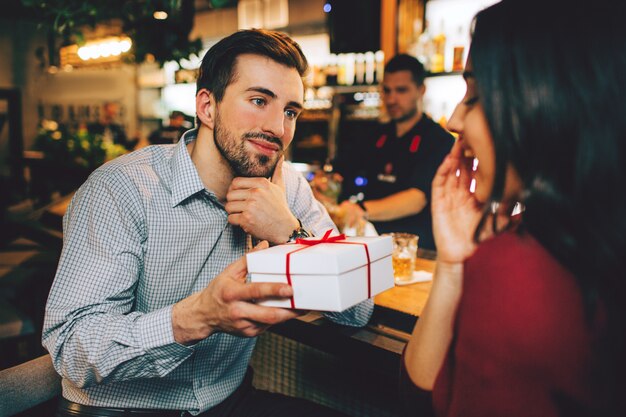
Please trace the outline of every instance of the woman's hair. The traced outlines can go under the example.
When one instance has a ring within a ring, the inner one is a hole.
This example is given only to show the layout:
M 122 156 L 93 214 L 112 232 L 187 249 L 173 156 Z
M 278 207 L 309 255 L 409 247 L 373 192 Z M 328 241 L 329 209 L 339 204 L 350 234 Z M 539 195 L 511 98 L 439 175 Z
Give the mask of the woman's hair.
M 204 88 L 212 92 L 218 102 L 223 98 L 226 88 L 236 77 L 235 68 L 237 57 L 243 54 L 253 54 L 263 56 L 288 67 L 296 69 L 302 78 L 308 70 L 307 60 L 298 44 L 286 35 L 280 32 L 260 29 L 238 31 L 224 38 L 214 45 L 205 55 L 200 66 L 197 84 L 197 92 Z
M 597 312 L 598 306 L 607 312 L 607 336 L 602 345 L 607 362 L 601 372 L 611 369 L 614 380 L 606 384 L 615 388 L 614 396 L 622 395 L 624 372 L 626 301 L 626 26 L 619 2 L 596 0 L 591 2 L 519 0 L 505 0 L 476 15 L 471 50 L 471 59 L 479 97 L 485 112 L 494 142 L 496 168 L 492 200 L 496 202 L 502 199 L 507 165 L 512 164 L 524 184 L 522 228 L 533 236 L 575 276 L 582 291 L 589 317 Z

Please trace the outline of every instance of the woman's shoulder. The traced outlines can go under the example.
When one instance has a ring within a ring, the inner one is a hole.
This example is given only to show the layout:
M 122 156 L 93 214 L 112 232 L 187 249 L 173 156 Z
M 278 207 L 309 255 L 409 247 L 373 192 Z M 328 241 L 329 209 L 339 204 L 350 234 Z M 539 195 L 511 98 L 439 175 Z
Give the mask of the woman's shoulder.
M 577 329 L 584 324 L 584 314 L 582 292 L 573 274 L 569 271 L 538 241 L 528 233 L 520 232 L 504 232 L 480 244 L 473 256 L 466 261 L 464 281 L 464 302 L 470 310 L 480 309 L 484 314 L 499 318 L 492 323 L 499 328 L 496 333 L 507 334 L 513 340 L 531 340 L 543 343 L 554 340 L 554 332 L 564 328 Z M 580 337 L 580 334 L 570 334 L 570 339 Z
M 466 267 L 471 270 L 475 268 L 484 269 L 484 273 L 502 272 L 502 268 L 507 268 L 510 273 L 517 271 L 521 273 L 548 270 L 552 273 L 569 276 L 571 275 L 547 249 L 530 234 L 522 231 L 506 231 L 480 243 L 475 252 L 466 262 Z

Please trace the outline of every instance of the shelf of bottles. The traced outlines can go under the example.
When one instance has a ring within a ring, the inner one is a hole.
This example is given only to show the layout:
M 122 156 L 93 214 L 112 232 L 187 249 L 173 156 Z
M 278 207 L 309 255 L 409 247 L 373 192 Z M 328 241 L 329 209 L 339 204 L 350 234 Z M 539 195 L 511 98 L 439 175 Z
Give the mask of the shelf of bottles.
M 370 51 L 363 53 L 329 54 L 323 59 L 311 65 L 312 69 L 307 82 L 308 87 L 306 91 L 304 105 L 305 109 L 313 111 L 330 111 L 333 107 L 333 99 L 338 94 L 353 93 L 355 101 L 362 108 L 355 112 L 366 117 L 371 117 L 380 103 L 380 98 L 378 90 L 378 84 L 382 78 L 384 70 L 384 53 L 380 51 Z
M 425 7 L 424 21 L 419 19 L 414 22 L 415 32 L 419 34 L 409 45 L 407 52 L 418 58 L 424 65 L 428 73 L 424 103 L 425 110 L 435 120 L 445 126 L 457 103 L 462 100 L 465 90 L 465 83 L 462 76 L 470 44 L 471 21 L 477 12 L 499 0 L 427 0 Z

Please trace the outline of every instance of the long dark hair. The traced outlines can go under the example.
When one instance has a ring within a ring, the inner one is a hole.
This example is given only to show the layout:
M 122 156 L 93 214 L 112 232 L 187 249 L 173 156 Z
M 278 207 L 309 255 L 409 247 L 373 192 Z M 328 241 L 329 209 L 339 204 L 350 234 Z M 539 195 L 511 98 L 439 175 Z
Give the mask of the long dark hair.
M 473 70 L 479 94 L 494 141 L 496 169 L 492 199 L 502 200 L 506 168 L 509 163 L 517 170 L 524 185 L 522 228 L 533 236 L 575 276 L 581 289 L 589 317 L 600 307 L 607 312 L 607 330 L 600 347 L 605 363 L 597 368 L 608 387 L 613 390 L 613 400 L 622 401 L 625 374 L 626 294 L 626 26 L 619 2 L 596 0 L 591 2 L 518 0 L 505 0 L 476 15 L 471 51 Z

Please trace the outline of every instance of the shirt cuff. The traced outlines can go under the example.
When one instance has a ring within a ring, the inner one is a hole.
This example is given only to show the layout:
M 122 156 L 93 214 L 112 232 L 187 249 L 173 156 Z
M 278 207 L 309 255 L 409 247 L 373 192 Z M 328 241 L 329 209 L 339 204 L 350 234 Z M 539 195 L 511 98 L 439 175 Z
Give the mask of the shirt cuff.
M 173 306 L 168 306 L 145 314 L 137 320 L 137 324 L 139 331 L 140 345 L 151 359 L 154 364 L 159 368 L 159 373 L 166 373 L 172 370 L 176 367 L 183 361 L 193 354 L 194 350 L 193 346 L 185 346 L 175 341 L 172 325 L 172 310 Z

